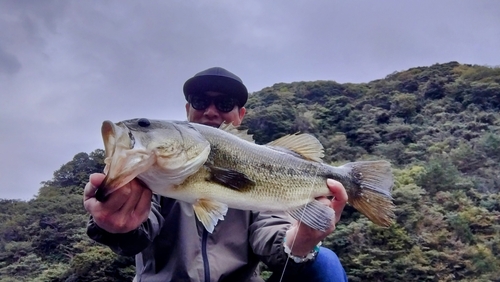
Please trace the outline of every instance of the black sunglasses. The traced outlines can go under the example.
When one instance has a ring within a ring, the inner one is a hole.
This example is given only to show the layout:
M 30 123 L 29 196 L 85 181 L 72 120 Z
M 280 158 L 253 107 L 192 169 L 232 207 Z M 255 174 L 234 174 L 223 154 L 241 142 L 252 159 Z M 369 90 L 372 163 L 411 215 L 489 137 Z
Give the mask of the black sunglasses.
M 221 112 L 227 113 L 233 110 L 238 103 L 236 99 L 223 95 L 224 96 L 217 96 L 213 97 L 205 95 L 191 95 L 189 98 L 189 102 L 194 109 L 197 110 L 204 111 L 213 103 L 217 110 Z

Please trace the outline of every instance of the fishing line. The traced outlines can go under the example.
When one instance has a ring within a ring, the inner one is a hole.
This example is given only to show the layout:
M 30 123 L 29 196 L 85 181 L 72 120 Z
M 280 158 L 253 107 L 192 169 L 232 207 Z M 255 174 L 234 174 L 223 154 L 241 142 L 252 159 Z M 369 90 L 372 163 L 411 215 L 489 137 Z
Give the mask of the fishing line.
M 319 170 L 319 166 L 317 166 L 317 168 L 313 179 L 314 179 L 312 183 L 311 188 L 309 193 L 308 198 L 310 198 L 315 184 L 317 175 Z M 292 240 L 290 248 L 290 255 L 293 248 L 298 232 L 300 228 L 300 224 L 297 224 L 297 231 Z M 288 255 L 286 260 L 285 263 L 284 268 L 281 275 L 279 282 L 282 282 L 287 265 L 290 259 L 290 256 Z M 303 218 L 307 208 L 310 202 L 307 202 L 303 211 L 299 219 L 299 222 L 302 222 L 302 218 Z M 286 237 L 286 233 L 285 231 L 285 235 L 284 240 Z

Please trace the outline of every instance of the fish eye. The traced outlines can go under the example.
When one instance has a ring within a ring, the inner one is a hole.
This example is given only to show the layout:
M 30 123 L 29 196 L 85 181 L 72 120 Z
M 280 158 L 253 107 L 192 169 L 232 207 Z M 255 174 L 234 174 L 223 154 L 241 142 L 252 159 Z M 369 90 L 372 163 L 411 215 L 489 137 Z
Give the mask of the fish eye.
M 140 118 L 138 121 L 138 125 L 142 127 L 146 127 L 150 126 L 151 122 L 146 118 Z

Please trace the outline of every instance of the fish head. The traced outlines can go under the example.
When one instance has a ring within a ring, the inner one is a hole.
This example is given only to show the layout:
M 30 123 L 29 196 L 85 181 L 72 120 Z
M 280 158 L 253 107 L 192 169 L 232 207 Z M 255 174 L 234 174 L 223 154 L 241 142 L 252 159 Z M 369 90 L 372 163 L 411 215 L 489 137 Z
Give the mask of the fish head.
M 210 150 L 210 144 L 196 129 L 187 122 L 152 120 L 141 118 L 114 123 L 110 121 L 104 121 L 101 129 L 105 150 L 105 170 L 106 177 L 98 189 L 99 197 L 103 200 L 108 195 L 122 187 L 136 177 L 142 180 L 147 186 L 152 181 L 162 181 L 166 186 L 180 184 L 189 176 L 197 171 L 207 160 Z

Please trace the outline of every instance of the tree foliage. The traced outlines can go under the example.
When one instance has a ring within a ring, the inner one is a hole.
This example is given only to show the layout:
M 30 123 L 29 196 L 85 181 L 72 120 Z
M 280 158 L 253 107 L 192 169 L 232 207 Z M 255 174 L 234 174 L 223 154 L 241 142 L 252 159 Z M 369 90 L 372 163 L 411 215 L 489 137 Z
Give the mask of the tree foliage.
M 99 149 L 89 154 L 85 153 L 77 153 L 72 161 L 65 164 L 55 172 L 52 180 L 44 182 L 38 193 L 37 197 L 27 202 L 16 200 L 0 200 L 0 281 L 4 282 L 9 281 L 124 281 L 131 280 L 133 276 L 133 259 L 120 257 L 112 253 L 105 247 L 98 245 L 87 237 L 85 230 L 88 217 L 83 208 L 83 187 L 88 180 L 89 174 L 102 171 L 103 167 L 104 151 Z M 91 268 L 86 266 L 91 264 L 96 267 Z M 81 270 L 86 267 L 85 271 Z

